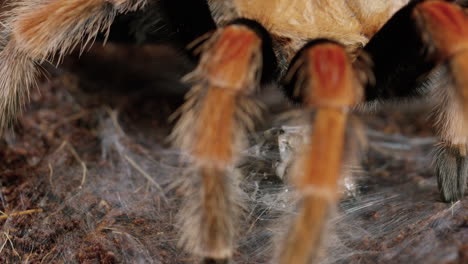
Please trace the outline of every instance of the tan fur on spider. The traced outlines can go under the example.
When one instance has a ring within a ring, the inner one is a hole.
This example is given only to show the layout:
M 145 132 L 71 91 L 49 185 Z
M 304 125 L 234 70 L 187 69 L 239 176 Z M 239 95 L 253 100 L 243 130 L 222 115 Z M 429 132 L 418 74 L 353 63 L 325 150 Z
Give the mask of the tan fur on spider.
M 259 0 L 209 0 L 214 16 L 218 23 L 222 24 L 236 17 L 244 17 L 256 20 L 268 29 L 271 34 L 288 40 L 288 46 L 290 50 L 287 55 L 290 59 L 294 54 L 308 39 L 325 38 L 335 40 L 347 46 L 348 52 L 354 52 L 356 48 L 364 46 L 369 40 L 397 10 L 401 8 L 409 0 L 398 0 L 394 1 L 382 0 Z
M 83 48 L 92 41 L 99 32 L 108 32 L 111 24 L 117 14 L 136 10 L 143 7 L 146 3 L 146 0 L 98 0 L 50 1 L 30 0 L 28 1 L 20 1 L 13 4 L 14 7 L 9 15 L 7 22 L 7 30 L 11 32 L 11 41 L 15 43 L 18 50 L 25 52 L 31 57 L 35 59 L 47 59 L 48 56 L 53 56 L 55 52 L 59 51 L 59 56 L 63 56 L 84 40 Z

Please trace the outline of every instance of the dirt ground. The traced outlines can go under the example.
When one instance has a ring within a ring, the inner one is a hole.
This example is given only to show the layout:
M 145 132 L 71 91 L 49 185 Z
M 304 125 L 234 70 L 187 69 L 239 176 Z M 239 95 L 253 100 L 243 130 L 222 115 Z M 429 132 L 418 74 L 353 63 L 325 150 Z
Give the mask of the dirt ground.
M 191 67 L 171 50 L 160 46 L 137 48 L 110 45 L 107 49 L 96 48 L 79 60 L 69 59 L 61 69 L 45 66 L 51 73 L 32 91 L 29 104 L 15 126 L 0 141 L 0 263 L 193 263 L 198 260 L 184 253 L 177 245 L 177 227 L 174 220 L 180 205 L 181 194 L 176 184 L 183 168 L 178 164 L 179 151 L 170 147 L 167 137 L 172 124 L 167 120 L 183 99 L 182 95 L 186 87 L 177 80 Z M 428 106 L 422 102 L 411 107 L 391 106 L 372 114 L 359 114 L 369 145 L 362 155 L 362 166 L 351 166 L 352 179 L 345 183 L 345 193 L 334 217 L 330 218 L 330 229 L 322 263 L 468 263 L 468 198 L 453 204 L 441 203 L 438 194 L 435 176 L 431 167 L 431 154 L 437 141 L 426 118 Z M 276 121 L 277 114 L 267 114 L 257 133 L 250 135 L 250 147 L 244 152 L 247 159 L 240 164 L 245 177 L 242 185 L 247 194 L 248 205 L 235 256 L 236 263 L 269 263 L 274 253 L 272 242 L 281 232 L 282 216 L 294 214 L 295 208 L 287 202 L 294 189 L 284 184 L 276 173 L 283 161 L 280 137 L 293 136 L 301 131 Z M 284 106 L 269 104 L 274 113 Z M 274 102 L 275 95 L 266 94 L 264 98 Z

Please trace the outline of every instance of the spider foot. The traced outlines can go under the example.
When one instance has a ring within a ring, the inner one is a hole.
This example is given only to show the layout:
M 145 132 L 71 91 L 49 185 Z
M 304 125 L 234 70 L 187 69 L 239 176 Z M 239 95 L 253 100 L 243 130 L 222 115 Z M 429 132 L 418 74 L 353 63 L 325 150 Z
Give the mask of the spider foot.
M 466 144 L 462 146 L 441 146 L 436 153 L 435 160 L 435 164 L 438 181 L 438 185 L 441 197 L 444 202 L 454 202 L 463 198 L 465 190 L 467 177 L 468 177 L 468 161 Z

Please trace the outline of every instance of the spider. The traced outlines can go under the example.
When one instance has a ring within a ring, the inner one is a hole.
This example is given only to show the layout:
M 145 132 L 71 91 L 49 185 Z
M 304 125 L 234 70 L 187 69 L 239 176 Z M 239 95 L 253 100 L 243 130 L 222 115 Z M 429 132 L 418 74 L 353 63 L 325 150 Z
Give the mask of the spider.
M 441 199 L 446 202 L 453 202 L 463 198 L 467 175 L 468 107 L 468 19 L 465 12 L 467 1 L 416 0 L 412 1 L 360 0 L 224 0 L 22 0 L 11 4 L 4 16 L 0 60 L 0 127 L 6 129 L 21 109 L 39 73 L 39 65 L 45 61 L 59 61 L 79 46 L 81 53 L 97 38 L 115 40 L 109 29 L 122 24 L 114 21 L 126 16 L 128 25 L 150 25 L 155 20 L 163 20 L 172 32 L 175 45 L 187 48 L 198 66 L 182 80 L 191 85 L 184 104 L 176 114 L 178 120 L 171 135 L 172 142 L 187 153 L 189 188 L 190 192 L 180 213 L 179 222 L 181 229 L 180 244 L 190 253 L 201 258 L 203 263 L 228 263 L 233 254 L 239 214 L 242 209 L 236 166 L 240 160 L 246 134 L 253 129 L 262 112 L 254 96 L 261 88 L 274 83 L 283 88 L 290 99 L 301 105 L 307 120 L 315 126 L 308 136 L 309 140 L 300 152 L 289 174 L 300 195 L 299 212 L 291 224 L 285 240 L 278 250 L 277 263 L 308 263 L 317 261 L 325 219 L 338 199 L 338 182 L 344 157 L 345 133 L 349 113 L 354 107 L 373 108 L 382 102 L 409 100 L 418 96 L 426 96 L 435 102 L 435 108 L 432 114 L 440 142 L 435 162 Z

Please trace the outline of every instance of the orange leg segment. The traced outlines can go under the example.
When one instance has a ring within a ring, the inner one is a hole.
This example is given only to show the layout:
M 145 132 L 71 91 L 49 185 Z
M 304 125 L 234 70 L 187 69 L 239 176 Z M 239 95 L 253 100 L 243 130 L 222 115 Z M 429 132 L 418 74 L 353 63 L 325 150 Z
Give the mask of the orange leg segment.
M 199 66 L 184 79 L 194 85 L 188 96 L 172 136 L 175 143 L 189 154 L 189 166 L 193 173 L 189 177 L 187 186 L 192 186 L 184 206 L 179 215 L 181 230 L 181 244 L 189 252 L 206 260 L 228 260 L 232 257 L 239 211 L 242 207 L 240 200 L 241 192 L 235 178 L 238 173 L 235 168 L 238 160 L 245 132 L 253 125 L 252 118 L 259 114 L 259 110 L 249 97 L 259 86 L 262 63 L 262 39 L 247 26 L 234 24 L 218 30 L 197 49 L 201 54 Z
M 457 93 L 463 98 L 462 103 L 464 112 L 465 120 L 468 121 L 468 33 L 468 17 L 463 9 L 459 6 L 445 2 L 439 1 L 427 1 L 418 5 L 414 13 L 421 26 L 427 35 L 426 40 L 429 46 L 433 46 L 437 58 L 443 61 L 448 60 L 449 66 L 453 76 Z

